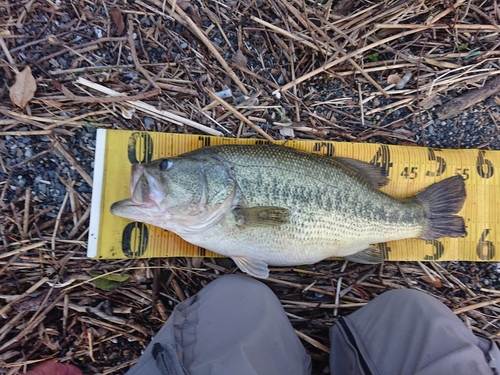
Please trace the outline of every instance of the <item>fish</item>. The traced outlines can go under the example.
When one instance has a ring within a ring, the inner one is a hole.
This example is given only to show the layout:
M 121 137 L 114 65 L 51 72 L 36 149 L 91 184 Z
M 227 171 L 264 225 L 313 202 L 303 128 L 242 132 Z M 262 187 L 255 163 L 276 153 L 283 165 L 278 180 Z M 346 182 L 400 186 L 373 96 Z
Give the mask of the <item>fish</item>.
M 397 199 L 379 190 L 389 182 L 383 168 L 354 159 L 335 157 L 310 153 L 279 145 L 265 145 L 225 145 L 205 147 L 170 158 L 165 158 L 131 166 L 131 197 L 114 203 L 110 208 L 112 214 L 132 220 L 147 223 L 175 233 L 188 242 L 231 258 L 242 271 L 257 278 L 268 278 L 270 266 L 289 266 L 315 263 L 329 257 L 339 257 L 364 264 L 375 264 L 384 261 L 382 252 L 374 245 L 383 242 L 411 238 L 431 240 L 443 237 L 462 237 L 465 233 L 464 219 L 456 214 L 461 210 L 466 198 L 464 179 L 458 174 L 429 186 L 412 197 Z

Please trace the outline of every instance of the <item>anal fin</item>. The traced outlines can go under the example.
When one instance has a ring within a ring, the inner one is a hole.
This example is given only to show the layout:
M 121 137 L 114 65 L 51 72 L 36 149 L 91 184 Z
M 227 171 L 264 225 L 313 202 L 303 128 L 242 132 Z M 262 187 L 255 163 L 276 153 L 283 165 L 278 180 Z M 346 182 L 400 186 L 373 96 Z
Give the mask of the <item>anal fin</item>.
M 363 264 L 376 264 L 380 263 L 384 261 L 383 253 L 380 249 L 374 246 L 369 246 L 368 248 L 353 254 L 344 257 L 344 259 L 350 261 Z
M 241 256 L 235 256 L 231 257 L 236 264 L 240 270 L 250 275 L 255 277 L 264 279 L 268 277 L 269 273 L 268 265 L 265 261 L 245 257 Z

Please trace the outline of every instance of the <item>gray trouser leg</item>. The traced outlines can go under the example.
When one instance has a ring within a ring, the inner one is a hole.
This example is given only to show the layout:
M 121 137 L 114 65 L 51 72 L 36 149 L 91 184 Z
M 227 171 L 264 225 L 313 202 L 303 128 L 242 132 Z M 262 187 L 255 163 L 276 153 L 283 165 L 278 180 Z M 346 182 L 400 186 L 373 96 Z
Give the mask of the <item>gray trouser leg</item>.
M 185 372 L 190 375 L 229 374 L 248 375 L 311 374 L 311 360 L 294 331 L 279 301 L 271 290 L 261 282 L 239 275 L 228 275 L 215 280 L 204 288 L 196 295 L 178 305 L 162 328 L 150 343 L 138 363 L 125 375 L 179 375 Z
M 495 367 L 500 369 L 499 362 L 500 352 L 493 341 L 475 336 L 469 331 L 459 318 L 454 315 L 452 311 L 436 299 L 421 292 L 410 290 L 392 290 L 381 295 L 364 307 L 350 315 L 341 319 L 330 331 L 331 346 L 330 367 L 332 375 L 343 374 L 417 375 L 446 374 L 458 375 L 487 374 L 495 374 Z

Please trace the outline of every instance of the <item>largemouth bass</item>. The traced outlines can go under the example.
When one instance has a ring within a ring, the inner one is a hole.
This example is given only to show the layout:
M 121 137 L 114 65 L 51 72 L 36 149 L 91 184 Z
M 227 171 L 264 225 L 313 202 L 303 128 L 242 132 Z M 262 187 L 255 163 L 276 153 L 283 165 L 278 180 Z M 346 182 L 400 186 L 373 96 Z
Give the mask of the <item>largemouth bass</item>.
M 434 184 L 410 198 L 399 200 L 378 190 L 389 181 L 380 168 L 354 159 L 336 158 L 303 152 L 288 147 L 272 145 L 224 145 L 203 148 L 172 158 L 155 160 L 150 163 L 132 165 L 131 198 L 116 202 L 111 207 L 111 213 L 136 221 L 141 221 L 174 232 L 187 241 L 220 254 L 231 257 L 242 271 L 259 278 L 268 278 L 268 265 L 283 266 L 314 263 L 331 256 L 341 257 L 362 263 L 375 263 L 383 260 L 381 253 L 373 244 L 393 240 L 410 238 L 435 239 L 442 237 L 459 237 L 465 234 L 464 218 L 455 215 L 462 208 L 466 195 L 463 179 L 458 175 Z

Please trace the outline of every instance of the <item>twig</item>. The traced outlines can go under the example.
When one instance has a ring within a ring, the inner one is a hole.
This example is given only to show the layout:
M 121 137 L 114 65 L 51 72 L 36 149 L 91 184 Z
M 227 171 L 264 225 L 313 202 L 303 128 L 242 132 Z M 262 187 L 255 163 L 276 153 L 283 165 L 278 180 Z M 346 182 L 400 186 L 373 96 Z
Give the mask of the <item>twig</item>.
M 53 137 L 52 138 L 53 140 L 57 149 L 77 171 L 87 183 L 91 188 L 93 185 L 93 180 L 79 164 L 69 152 Z
M 211 41 L 207 38 L 203 32 L 193 20 L 179 7 L 175 5 L 175 12 L 189 25 L 189 30 L 195 34 L 205 45 L 222 66 L 231 79 L 234 81 L 243 94 L 248 94 L 248 91 L 244 85 L 214 46 Z M 174 2 L 177 0 L 167 0 L 172 8 L 174 8 Z
M 318 74 L 322 73 L 335 66 L 349 59 L 358 55 L 363 52 L 373 49 L 378 46 L 389 42 L 396 39 L 419 32 L 424 31 L 430 27 L 425 26 L 420 27 L 422 28 L 410 30 L 403 32 L 397 34 L 386 38 L 371 44 L 360 48 L 324 65 L 323 67 L 314 70 L 308 73 L 285 85 L 279 90 L 274 91 L 283 91 L 288 90 L 292 87 L 301 83 L 309 79 Z
M 29 215 L 30 208 L 31 188 L 28 186 L 26 189 L 25 193 L 25 197 L 24 216 L 23 225 L 22 238 L 26 238 L 28 235 Z
M 322 344 L 316 340 L 305 334 L 297 330 L 295 330 L 296 333 L 299 338 L 300 338 L 326 353 L 330 353 L 330 349 L 326 346 Z
M 482 302 L 467 306 L 460 308 L 454 309 L 453 312 L 458 315 L 458 314 L 474 310 L 488 306 L 500 303 L 500 297 L 496 299 Z
M 248 125 L 254 130 L 261 135 L 267 139 L 271 141 L 274 141 L 274 139 L 266 133 L 259 127 L 253 123 L 245 117 L 239 112 L 225 101 L 217 96 L 214 92 L 210 90 L 206 90 L 206 91 L 212 99 L 218 102 L 242 121 Z
M 168 111 L 164 110 L 158 110 L 153 106 L 143 102 L 139 101 L 131 101 L 127 100 L 127 104 L 133 107 L 148 113 L 154 116 L 181 124 L 190 126 L 211 135 L 217 136 L 221 136 L 224 134 L 222 132 L 212 129 L 196 122 L 182 117 Z M 84 78 L 80 77 L 76 82 L 104 93 L 111 95 L 120 95 L 119 93 L 113 90 L 106 87 L 90 81 Z

